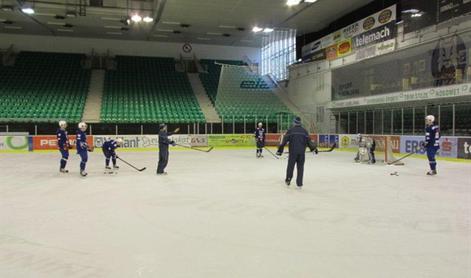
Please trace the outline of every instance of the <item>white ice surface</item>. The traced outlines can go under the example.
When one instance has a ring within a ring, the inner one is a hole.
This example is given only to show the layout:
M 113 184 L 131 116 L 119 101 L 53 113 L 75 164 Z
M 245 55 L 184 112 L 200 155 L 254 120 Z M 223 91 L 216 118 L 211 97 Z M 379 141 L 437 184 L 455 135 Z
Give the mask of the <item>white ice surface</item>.
M 0 154 L 0 278 L 150 277 L 226 278 L 230 277 L 279 278 L 331 278 L 467 278 L 471 277 L 471 164 L 439 162 L 439 176 L 426 177 L 427 161 L 419 159 L 408 159 L 405 166 L 372 166 L 352 163 L 353 153 L 334 152 L 306 158 L 305 189 L 286 188 L 283 184 L 286 160 L 275 160 L 266 153 L 264 159 L 256 159 L 253 150 L 214 151 L 208 154 L 191 151 L 172 151 L 167 176 L 155 176 L 156 152 L 121 153 L 123 158 L 148 169 L 140 174 L 121 163 L 121 170 L 117 176 L 103 175 L 103 156 L 98 152 L 92 153 L 88 167 L 89 177 L 78 177 L 78 156 L 71 155 L 68 175 L 58 174 L 59 153 Z M 392 171 L 398 171 L 399 176 L 389 176 Z

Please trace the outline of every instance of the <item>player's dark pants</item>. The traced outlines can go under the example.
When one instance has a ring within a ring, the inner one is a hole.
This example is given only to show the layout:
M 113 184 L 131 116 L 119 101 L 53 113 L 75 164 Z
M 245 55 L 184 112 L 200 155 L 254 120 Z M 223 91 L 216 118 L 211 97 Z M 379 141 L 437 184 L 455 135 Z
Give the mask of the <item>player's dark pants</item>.
M 265 143 L 263 141 L 259 141 L 257 140 L 256 142 L 257 152 L 255 153 L 260 154 L 258 153 L 262 154 L 264 146 L 265 146 Z
M 105 166 L 108 167 L 111 159 L 114 166 L 116 166 L 116 158 L 117 160 L 116 152 L 112 151 L 113 152 L 109 151 L 103 149 L 103 153 L 105 156 Z
M 88 161 L 88 151 L 84 150 L 80 151 L 77 153 L 80 155 L 81 159 L 80 166 L 80 170 L 83 171 L 85 170 L 87 161 Z
M 168 147 L 166 148 L 160 148 L 159 151 L 159 160 L 157 169 L 157 173 L 160 174 L 164 173 L 165 168 L 167 167 L 169 156 L 169 152 Z
M 305 158 L 305 153 L 291 153 L 290 151 L 287 169 L 286 180 L 290 182 L 292 180 L 295 164 L 297 168 L 297 177 L 296 182 L 297 186 L 303 186 L 303 177 Z
M 68 160 L 69 155 L 69 151 L 62 148 L 59 149 L 59 150 L 61 154 L 62 157 L 60 161 L 60 168 L 63 169 L 65 168 Z
M 438 153 L 438 148 L 434 147 L 431 147 L 427 148 L 427 156 L 429 161 L 430 169 L 434 171 L 436 170 L 436 165 L 437 163 L 435 158 L 437 151 Z

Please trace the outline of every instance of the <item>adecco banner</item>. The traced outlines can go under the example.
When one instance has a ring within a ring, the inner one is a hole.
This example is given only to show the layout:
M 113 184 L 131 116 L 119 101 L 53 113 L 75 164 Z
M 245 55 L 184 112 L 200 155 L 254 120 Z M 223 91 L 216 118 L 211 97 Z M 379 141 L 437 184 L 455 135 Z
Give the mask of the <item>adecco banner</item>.
M 420 147 L 424 142 L 424 136 L 401 136 L 401 153 L 408 153 L 413 152 L 418 149 L 417 154 L 425 154 L 426 150 Z M 438 156 L 445 157 L 458 158 L 458 137 L 447 137 L 445 136 L 440 138 L 440 151 L 438 152 Z
M 54 135 L 51 135 L 47 136 L 32 136 L 32 149 L 33 151 L 42 150 L 56 150 L 58 149 L 57 142 L 57 137 Z M 75 146 L 75 140 L 76 136 L 74 135 L 69 135 L 69 142 L 73 149 Z M 87 142 L 90 146 L 94 144 L 94 136 L 88 135 L 87 136 Z
M 119 138 L 123 139 L 123 148 L 158 148 L 158 135 L 129 135 L 117 136 L 99 135 L 94 137 L 94 143 L 95 147 L 101 148 L 104 142 L 109 138 L 115 139 Z M 173 135 L 169 138 L 177 143 L 177 144 L 189 146 L 198 146 L 200 147 L 208 145 L 208 135 Z
M 458 138 L 458 158 L 469 159 L 471 159 L 471 137 L 466 137 L 468 138 Z
M 0 150 L 11 151 L 28 151 L 29 149 L 29 141 L 28 136 L 0 136 Z

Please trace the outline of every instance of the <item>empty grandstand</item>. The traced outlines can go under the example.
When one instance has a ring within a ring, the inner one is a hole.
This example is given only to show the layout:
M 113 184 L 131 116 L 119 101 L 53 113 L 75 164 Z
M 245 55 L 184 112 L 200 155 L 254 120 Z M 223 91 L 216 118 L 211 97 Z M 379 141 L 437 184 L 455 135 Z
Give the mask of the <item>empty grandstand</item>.
M 116 71 L 107 71 L 104 89 L 104 96 L 101 114 L 101 120 L 105 123 L 156 123 L 160 122 L 173 123 L 187 123 L 204 122 L 205 120 L 186 75 L 175 71 L 175 62 L 173 58 L 162 58 L 118 56 L 116 60 L 118 66 Z
M 87 95 L 90 77 L 90 71 L 82 68 L 81 63 L 85 56 L 81 54 L 65 54 L 34 52 L 21 52 L 16 59 L 15 66 L 0 66 L 0 94 L 1 98 L 0 107 L 0 120 L 12 122 L 54 122 L 61 118 L 75 123 L 81 119 Z

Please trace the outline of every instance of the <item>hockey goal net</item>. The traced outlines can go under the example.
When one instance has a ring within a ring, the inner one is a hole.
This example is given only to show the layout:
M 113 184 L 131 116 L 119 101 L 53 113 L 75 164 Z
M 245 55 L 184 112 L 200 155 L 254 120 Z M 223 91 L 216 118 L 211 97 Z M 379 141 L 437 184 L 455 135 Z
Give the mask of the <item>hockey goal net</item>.
M 398 165 L 404 165 L 404 161 L 398 161 L 397 162 L 398 158 L 396 155 L 400 150 L 399 145 L 400 147 L 400 137 L 398 136 L 382 136 L 380 141 L 381 143 L 381 148 L 378 150 L 381 151 L 383 156 L 379 159 L 385 161 L 383 162 L 387 164 Z

